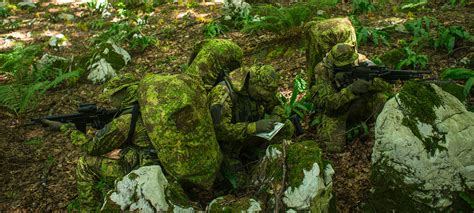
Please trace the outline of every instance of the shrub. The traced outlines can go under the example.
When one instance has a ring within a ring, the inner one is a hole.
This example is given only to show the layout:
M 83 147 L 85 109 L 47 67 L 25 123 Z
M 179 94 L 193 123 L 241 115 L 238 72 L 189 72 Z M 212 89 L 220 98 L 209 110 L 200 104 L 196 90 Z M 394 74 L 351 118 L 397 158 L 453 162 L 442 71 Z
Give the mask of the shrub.
M 441 25 L 438 30 L 438 36 L 434 41 L 434 45 L 435 49 L 442 47 L 443 48 L 444 47 L 450 53 L 452 52 L 455 46 L 456 40 L 465 40 L 469 42 L 473 42 L 474 40 L 474 36 L 470 35 L 471 34 L 462 27 L 458 26 L 442 27 Z
M 428 57 L 429 56 L 425 55 L 418 54 L 412 50 L 408 47 L 405 47 L 404 49 L 406 56 L 406 58 L 400 61 L 397 65 L 397 69 L 400 69 L 404 67 L 409 67 L 417 69 L 421 69 L 425 68 L 428 62 Z

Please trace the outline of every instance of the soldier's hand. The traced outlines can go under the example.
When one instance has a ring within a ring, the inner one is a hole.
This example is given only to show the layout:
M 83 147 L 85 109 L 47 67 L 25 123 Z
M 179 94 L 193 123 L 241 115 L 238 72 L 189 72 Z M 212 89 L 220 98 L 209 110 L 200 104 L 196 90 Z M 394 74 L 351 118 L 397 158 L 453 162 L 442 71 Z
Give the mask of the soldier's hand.
M 261 119 L 256 122 L 256 133 L 266 132 L 270 132 L 274 128 L 275 120 L 273 119 Z
M 368 92 L 369 87 L 371 84 L 370 82 L 362 79 L 358 79 L 350 85 L 348 87 L 349 90 L 353 93 L 357 95 L 358 94 L 362 94 Z
M 46 126 L 51 130 L 55 131 L 59 131 L 61 127 L 63 124 L 63 123 L 55 121 L 47 120 L 48 119 L 43 119 L 42 118 L 41 123 Z

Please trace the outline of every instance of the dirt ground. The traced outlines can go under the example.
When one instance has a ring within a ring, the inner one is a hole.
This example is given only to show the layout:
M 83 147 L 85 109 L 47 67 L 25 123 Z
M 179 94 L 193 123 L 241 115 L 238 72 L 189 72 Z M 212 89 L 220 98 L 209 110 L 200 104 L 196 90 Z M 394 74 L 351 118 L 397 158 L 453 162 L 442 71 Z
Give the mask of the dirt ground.
M 51 114 L 73 113 L 79 103 L 101 103 L 96 99 L 102 88 L 83 79 L 78 84 L 49 91 L 40 100 L 36 109 L 18 116 L 6 110 L 0 110 L 0 211 L 15 211 L 19 212 L 65 210 L 77 195 L 75 184 L 75 163 L 81 152 L 59 133 L 50 131 L 40 126 L 28 126 L 30 119 Z M 145 31 L 146 34 L 156 37 L 159 41 L 157 45 L 142 52 L 132 52 L 132 63 L 126 66 L 121 72 L 131 72 L 142 76 L 146 73 L 178 72 L 187 61 L 194 44 L 204 38 L 202 28 L 206 21 L 218 16 L 218 6 L 201 5 L 194 8 L 167 4 L 156 8 Z M 78 5 L 60 5 L 44 4 L 33 11 L 17 11 L 13 18 L 20 20 L 24 23 L 34 20 L 33 24 L 25 24 L 14 30 L 0 29 L 0 52 L 5 52 L 12 48 L 6 38 L 17 41 L 21 40 L 29 44 L 47 42 L 51 34 L 61 32 L 69 38 L 70 46 L 58 49 L 46 48 L 45 52 L 65 57 L 80 55 L 88 50 L 88 39 L 97 34 L 95 30 L 81 28 L 79 23 L 85 23 L 97 18 Z M 338 212 L 360 212 L 371 186 L 369 179 L 371 152 L 373 144 L 373 125 L 371 125 L 370 137 L 358 138 L 348 144 L 345 152 L 337 154 L 326 154 L 335 169 L 334 187 Z M 306 62 L 303 41 L 301 36 L 284 37 L 270 33 L 260 33 L 251 36 L 234 30 L 218 37 L 229 38 L 240 45 L 245 53 L 244 64 L 248 65 L 256 62 L 271 64 L 282 74 L 281 91 L 287 93 L 296 74 L 304 72 Z M 474 15 L 472 7 L 457 7 L 446 10 L 438 10 L 440 5 L 434 3 L 429 5 L 427 10 L 417 13 L 417 17 L 434 16 L 442 23 L 462 26 L 473 34 L 473 25 Z M 430 57 L 428 68 L 434 71 L 434 77 L 441 70 L 455 64 L 474 47 L 463 47 L 452 54 L 427 49 L 423 52 Z M 383 18 L 394 16 L 405 18 L 408 13 L 394 12 L 379 14 L 372 14 L 359 17 L 366 25 L 370 25 Z M 387 51 L 389 47 L 369 44 L 359 47 L 360 52 L 372 57 Z M 334 17 L 348 15 L 350 11 L 350 5 L 344 4 L 326 12 Z M 75 14 L 75 20 L 65 23 L 51 18 L 63 12 Z M 394 42 L 407 35 L 393 35 L 390 40 Z M 305 137 L 311 138 L 313 130 L 309 129 Z M 188 12 L 186 18 L 176 18 L 180 14 Z

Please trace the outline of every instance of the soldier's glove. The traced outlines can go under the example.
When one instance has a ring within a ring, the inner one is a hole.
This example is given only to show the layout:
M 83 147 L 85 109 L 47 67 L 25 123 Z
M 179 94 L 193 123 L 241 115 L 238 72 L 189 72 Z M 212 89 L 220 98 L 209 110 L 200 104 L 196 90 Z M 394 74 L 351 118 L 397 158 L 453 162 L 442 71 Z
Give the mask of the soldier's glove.
M 349 91 L 350 91 L 354 94 L 359 95 L 357 94 L 362 94 L 368 92 L 369 87 L 371 84 L 370 82 L 362 79 L 358 79 L 350 85 L 348 87 Z
M 55 131 L 59 131 L 61 127 L 63 124 L 63 123 L 55 121 L 48 120 L 46 119 L 42 119 L 41 122 L 43 125 L 47 126 L 50 130 Z
M 256 122 L 256 133 L 269 132 L 272 130 L 273 130 L 275 121 L 274 119 L 261 119 Z

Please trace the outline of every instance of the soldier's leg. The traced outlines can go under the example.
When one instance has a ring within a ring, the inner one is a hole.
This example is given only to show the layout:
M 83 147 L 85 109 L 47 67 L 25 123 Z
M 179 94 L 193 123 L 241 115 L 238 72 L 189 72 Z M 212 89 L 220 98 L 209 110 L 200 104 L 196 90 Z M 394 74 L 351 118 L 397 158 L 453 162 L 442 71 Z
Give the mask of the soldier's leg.
M 349 116 L 348 121 L 353 124 L 356 124 L 360 122 L 364 122 L 376 118 L 383 108 L 384 105 L 388 98 L 387 94 L 381 93 L 375 93 L 373 94 L 368 94 L 361 97 L 352 103 L 350 107 Z
M 78 198 L 80 203 L 81 209 L 86 211 L 91 210 L 98 210 L 102 202 L 101 195 L 101 190 L 107 190 L 104 188 L 107 184 L 111 184 L 117 178 L 124 174 L 118 160 L 109 159 L 99 156 L 81 156 L 77 163 L 76 170 L 76 177 L 78 193 Z M 99 181 L 100 182 L 104 183 L 99 185 Z
M 346 139 L 346 124 L 348 113 L 343 114 L 335 117 L 326 115 L 322 115 L 320 128 L 318 130 L 318 134 L 327 147 L 327 151 L 332 152 L 341 152 L 344 147 Z

